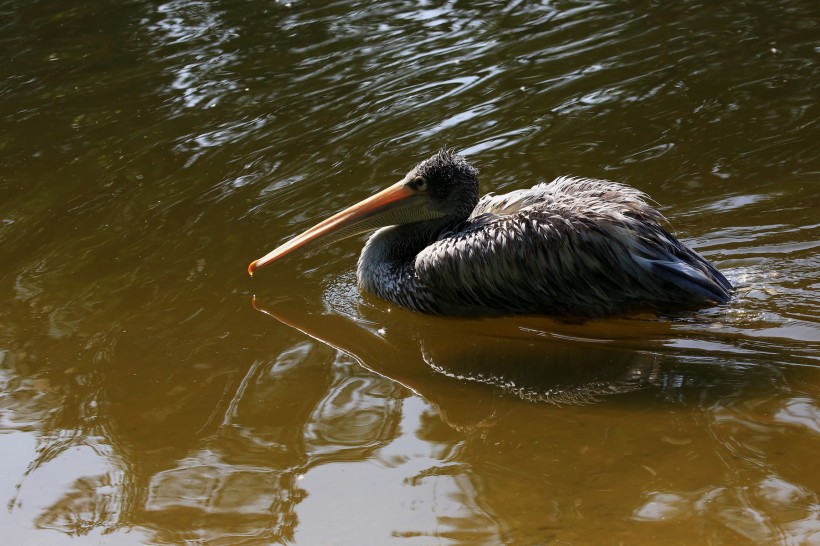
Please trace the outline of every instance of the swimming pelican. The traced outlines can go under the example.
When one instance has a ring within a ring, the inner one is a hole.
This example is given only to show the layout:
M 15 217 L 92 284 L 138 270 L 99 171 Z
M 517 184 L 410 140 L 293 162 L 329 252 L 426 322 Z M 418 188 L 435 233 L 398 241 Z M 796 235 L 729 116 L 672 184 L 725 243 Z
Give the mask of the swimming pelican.
M 605 180 L 566 177 L 502 195 L 487 195 L 479 200 L 478 171 L 461 156 L 444 150 L 414 167 L 401 181 L 305 231 L 249 265 L 249 274 L 311 244 L 330 243 L 379 228 L 368 240 L 357 263 L 358 287 L 391 302 L 419 312 L 446 315 L 540 314 L 598 316 L 641 310 L 669 310 L 700 307 L 728 302 L 732 286 L 715 267 L 668 232 L 664 216 L 647 203 L 645 194 L 629 186 Z

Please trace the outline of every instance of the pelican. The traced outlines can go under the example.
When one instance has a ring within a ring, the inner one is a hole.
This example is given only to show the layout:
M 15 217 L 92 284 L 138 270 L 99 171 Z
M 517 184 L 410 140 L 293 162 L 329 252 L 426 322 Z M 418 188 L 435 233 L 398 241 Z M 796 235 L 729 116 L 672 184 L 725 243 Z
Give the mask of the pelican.
M 594 317 L 647 310 L 665 311 L 700 308 L 729 301 L 732 285 L 715 267 L 668 232 L 665 217 L 648 203 L 646 194 L 621 183 L 587 178 L 565 177 L 502 195 L 489 194 L 479 199 L 478 170 L 458 154 L 444 150 L 415 166 L 401 181 L 323 221 L 248 265 L 249 275 L 294 252 L 318 244 L 327 244 L 379 228 L 366 243 L 356 266 L 359 288 L 397 305 L 422 313 L 465 316 L 527 314 L 569 315 Z

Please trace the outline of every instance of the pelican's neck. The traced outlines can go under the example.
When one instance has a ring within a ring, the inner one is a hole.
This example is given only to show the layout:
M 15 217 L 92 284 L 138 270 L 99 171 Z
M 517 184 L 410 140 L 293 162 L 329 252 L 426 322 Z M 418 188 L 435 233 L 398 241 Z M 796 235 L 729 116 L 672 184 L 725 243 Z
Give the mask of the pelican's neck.
M 440 220 L 385 227 L 378 230 L 369 238 L 359 258 L 357 270 L 358 283 L 360 288 L 396 304 L 416 309 L 420 308 L 418 298 L 422 297 L 415 274 L 415 258 L 422 250 L 434 241 L 443 230 L 453 224 L 453 218 L 444 218 Z

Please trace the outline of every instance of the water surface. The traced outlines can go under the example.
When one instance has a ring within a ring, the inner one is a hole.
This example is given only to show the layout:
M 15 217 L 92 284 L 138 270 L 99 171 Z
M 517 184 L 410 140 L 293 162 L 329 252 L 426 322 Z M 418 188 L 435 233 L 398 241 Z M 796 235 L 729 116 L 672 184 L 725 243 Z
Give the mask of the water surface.
M 38 0 L 0 3 L 0 43 L 7 59 L 0 67 L 0 249 L 0 427 L 2 528 L 7 541 L 19 544 L 265 544 L 820 544 L 820 296 L 819 10 L 812 2 L 734 3 L 591 2 L 276 2 L 190 1 L 63 4 Z M 282 263 L 251 280 L 244 271 L 249 261 L 323 218 L 391 183 L 443 145 L 462 152 L 481 169 L 483 191 L 505 192 L 566 174 L 621 180 L 651 195 L 684 241 L 716 264 L 738 288 L 730 305 L 674 316 L 636 316 L 581 322 L 530 316 L 473 320 L 424 317 L 357 293 L 353 271 L 362 240 L 356 238 Z

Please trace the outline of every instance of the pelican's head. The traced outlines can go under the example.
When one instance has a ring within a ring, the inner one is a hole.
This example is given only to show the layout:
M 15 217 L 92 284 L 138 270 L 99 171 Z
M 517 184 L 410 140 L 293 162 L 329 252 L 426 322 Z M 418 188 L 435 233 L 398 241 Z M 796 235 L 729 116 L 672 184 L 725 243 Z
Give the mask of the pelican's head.
M 403 179 L 382 191 L 340 212 L 286 242 L 264 256 L 252 262 L 248 268 L 249 274 L 297 250 L 321 244 L 328 244 L 385 226 L 446 219 L 456 223 L 467 218 L 478 202 L 478 171 L 461 156 L 443 149 L 433 156 L 415 166 Z

